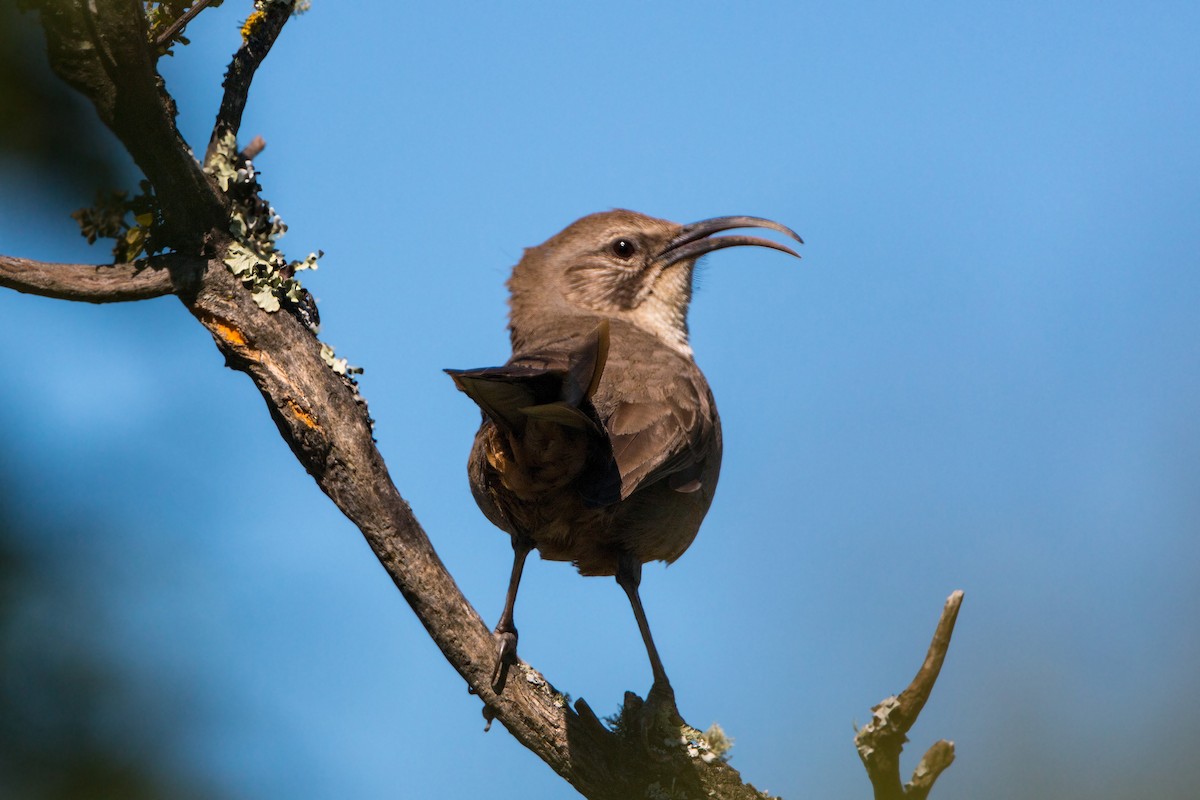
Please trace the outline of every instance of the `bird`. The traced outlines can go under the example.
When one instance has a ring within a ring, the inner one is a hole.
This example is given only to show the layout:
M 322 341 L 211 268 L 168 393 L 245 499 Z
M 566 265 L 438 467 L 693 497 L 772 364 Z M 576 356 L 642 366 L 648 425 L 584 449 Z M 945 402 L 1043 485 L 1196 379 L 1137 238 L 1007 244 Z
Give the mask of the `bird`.
M 771 229 L 803 243 L 793 230 L 777 222 L 754 216 L 723 216 L 683 225 L 620 208 L 582 217 L 540 245 L 526 249 L 508 279 L 512 357 L 501 367 L 444 370 L 480 409 L 482 418 L 467 462 L 471 493 L 486 518 L 511 537 L 514 557 L 504 606 L 494 632 L 497 653 L 490 686 L 498 696 L 517 657 L 516 598 L 527 555 L 536 548 L 544 560 L 571 562 L 583 576 L 613 576 L 628 597 L 650 661 L 653 678 L 652 693 L 671 690 L 638 594 L 643 564 L 653 561 L 673 562 L 691 545 L 713 500 L 721 465 L 722 443 L 720 422 L 713 395 L 689 344 L 687 317 L 696 263 L 704 254 L 734 246 L 760 246 L 800 257 L 791 247 L 759 236 L 714 234 L 745 228 Z

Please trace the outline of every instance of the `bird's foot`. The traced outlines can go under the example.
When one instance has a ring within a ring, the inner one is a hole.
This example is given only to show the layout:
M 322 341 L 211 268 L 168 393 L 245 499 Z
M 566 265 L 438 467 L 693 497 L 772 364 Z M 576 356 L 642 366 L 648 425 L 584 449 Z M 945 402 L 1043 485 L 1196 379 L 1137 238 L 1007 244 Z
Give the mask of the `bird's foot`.
M 677 744 L 680 730 L 684 722 L 677 708 L 673 690 L 667 681 L 655 681 L 644 701 L 633 692 L 626 692 L 621 718 L 626 731 L 634 735 L 641 743 L 646 752 L 657 758 L 668 758 L 667 753 Z
M 516 629 L 506 630 L 497 629 L 494 633 L 497 641 L 497 651 L 496 660 L 491 681 L 491 687 L 496 694 L 501 694 L 506 684 L 509 668 L 517 662 L 517 647 L 518 635 Z
M 673 710 L 675 707 L 675 694 L 673 688 L 665 678 L 663 679 L 655 680 L 648 693 L 646 702 L 649 704 L 658 704 L 669 705 Z
M 668 681 L 661 679 L 654 682 L 648 694 L 643 707 L 643 719 L 651 729 L 677 729 L 684 721 L 677 708 L 674 691 Z

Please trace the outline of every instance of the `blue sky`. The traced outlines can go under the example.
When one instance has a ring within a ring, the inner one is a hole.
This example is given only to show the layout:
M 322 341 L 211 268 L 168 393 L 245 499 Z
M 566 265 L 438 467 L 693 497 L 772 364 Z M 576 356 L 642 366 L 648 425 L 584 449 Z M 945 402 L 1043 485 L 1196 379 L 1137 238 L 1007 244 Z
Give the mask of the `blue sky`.
M 934 738 L 953 738 L 960 754 L 936 796 L 1027 797 L 1186 797 L 1200 779 L 1195 726 L 1178 724 L 1200 689 L 1200 264 L 1196 239 L 1200 208 L 1200 9 L 1189 3 L 1012 3 L 997 7 L 708 3 L 496 6 L 320 3 L 288 27 L 258 76 L 241 132 L 267 139 L 258 164 L 265 193 L 291 228 L 281 244 L 292 259 L 319 248 L 327 254 L 306 283 L 320 300 L 324 339 L 359 366 L 387 464 L 461 587 L 489 622 L 501 608 L 511 549 L 472 504 L 463 468 L 478 414 L 440 370 L 500 363 L 507 357 L 504 279 L 522 252 L 585 213 L 620 206 L 683 222 L 732 213 L 780 219 L 806 237 L 802 262 L 742 247 L 705 261 L 691 314 L 692 344 L 720 405 L 726 444 L 720 491 L 695 545 L 672 567 L 647 566 L 642 595 L 684 716 L 701 728 L 717 720 L 736 741 L 732 763 L 755 785 L 786 796 L 863 797 L 870 790 L 851 743 L 852 725 L 913 676 L 945 596 L 958 587 L 967 594 L 945 672 L 916 729 L 907 768 Z M 206 335 L 172 299 L 99 309 L 0 292 L 0 331 L 5 343 L 0 416 L 30 517 L 56 529 L 67 572 L 96 592 L 112 656 L 161 689 L 165 710 L 185 722 L 175 756 L 241 797 L 561 797 L 574 792 L 498 728 L 484 736 L 478 703 L 437 653 L 358 535 L 293 462 L 249 381 L 227 369 Z M 518 607 L 522 654 L 561 689 L 610 714 L 627 688 L 644 694 L 651 674 L 623 593 L 611 580 L 579 578 L 566 564 L 530 562 Z M 228 1 L 190 26 L 193 43 L 163 66 L 187 139 L 202 147 L 247 4 Z M 0 252 L 50 260 L 105 260 L 77 236 L 69 203 L 36 187 L 39 177 L 8 163 L 0 199 Z

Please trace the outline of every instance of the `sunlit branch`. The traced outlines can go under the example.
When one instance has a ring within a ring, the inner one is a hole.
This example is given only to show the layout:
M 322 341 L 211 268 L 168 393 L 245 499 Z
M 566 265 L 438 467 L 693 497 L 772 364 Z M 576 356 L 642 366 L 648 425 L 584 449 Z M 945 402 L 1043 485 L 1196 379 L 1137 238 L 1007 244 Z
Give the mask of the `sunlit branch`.
M 876 800 L 924 800 L 937 777 L 952 763 L 954 756 L 953 743 L 945 740 L 938 741 L 926 752 L 908 785 L 901 784 L 899 760 L 906 736 L 928 699 L 944 662 L 964 593 L 958 589 L 947 599 L 923 664 L 909 686 L 898 696 L 889 697 L 872 709 L 872 721 L 859 730 L 854 740 L 873 786 Z
M 259 17 L 248 20 L 243 31 L 243 44 L 234 55 L 227 70 L 223 84 L 225 90 L 206 152 L 206 158 L 210 155 L 222 137 L 230 133 L 236 137 L 240 127 L 252 80 L 256 71 L 269 52 L 294 10 L 294 2 L 268 4 Z
M 193 272 L 204 266 L 204 258 L 167 254 L 131 262 L 102 265 L 51 263 L 0 255 L 0 286 L 25 293 L 60 299 L 97 303 L 109 303 L 141 300 L 173 294 L 181 272 Z

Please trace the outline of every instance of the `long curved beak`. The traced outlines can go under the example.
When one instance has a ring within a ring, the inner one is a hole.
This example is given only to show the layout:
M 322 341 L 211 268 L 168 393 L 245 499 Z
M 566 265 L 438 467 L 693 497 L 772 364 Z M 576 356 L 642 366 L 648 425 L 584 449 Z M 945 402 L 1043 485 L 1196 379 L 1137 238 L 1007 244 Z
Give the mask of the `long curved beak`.
M 664 267 L 683 260 L 695 258 L 718 249 L 736 246 L 760 246 L 778 250 L 799 258 L 799 254 L 789 247 L 774 241 L 759 237 L 740 235 L 713 237 L 715 233 L 727 230 L 750 227 L 771 229 L 783 233 L 803 245 L 801 237 L 788 227 L 768 219 L 750 216 L 728 216 L 708 219 L 685 226 L 680 231 L 657 256 Z

